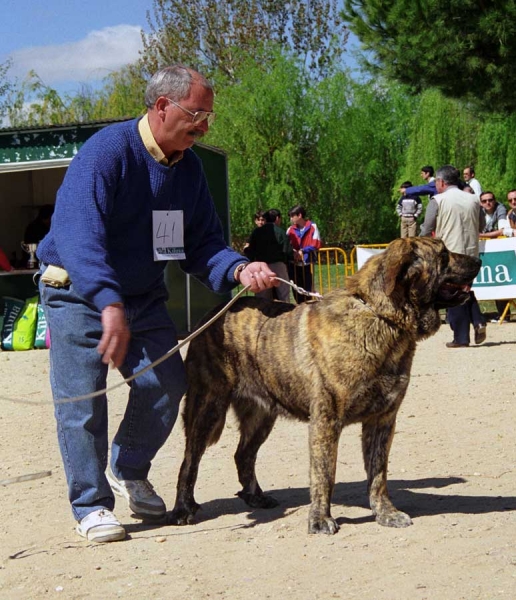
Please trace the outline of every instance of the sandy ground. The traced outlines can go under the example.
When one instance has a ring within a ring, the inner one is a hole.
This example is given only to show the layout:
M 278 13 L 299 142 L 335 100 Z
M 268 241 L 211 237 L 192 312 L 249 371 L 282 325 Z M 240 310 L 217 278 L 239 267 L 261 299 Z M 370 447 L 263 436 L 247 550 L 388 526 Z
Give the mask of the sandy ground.
M 56 442 L 48 382 L 47 351 L 0 353 L 0 445 L 2 454 L 0 480 L 48 470 L 52 476 L 0 487 L 0 597 L 8 599 L 54 598 L 209 599 L 406 599 L 415 600 L 516 598 L 516 496 L 514 491 L 516 399 L 512 374 L 516 352 L 516 323 L 488 327 L 488 340 L 482 346 L 450 351 L 443 345 L 452 338 L 447 326 L 418 346 L 408 394 L 401 409 L 390 461 L 390 491 L 395 504 L 413 517 L 414 525 L 403 530 L 377 526 L 368 508 L 358 425 L 346 429 L 341 438 L 332 513 L 342 527 L 337 536 L 307 535 L 307 517 L 309 504 L 307 426 L 293 421 L 280 421 L 259 454 L 258 473 L 262 487 L 277 496 L 281 506 L 269 511 L 250 510 L 235 494 L 239 489 L 232 457 L 238 434 L 231 419 L 218 445 L 210 449 L 202 462 L 196 497 L 203 506 L 197 524 L 181 528 L 144 524 L 132 518 L 128 507 L 120 500 L 115 511 L 130 535 L 125 542 L 96 545 L 77 537 L 67 502 L 63 472 Z M 183 433 L 179 423 L 154 463 L 151 478 L 161 496 L 173 507 L 176 479 L 183 452 Z M 110 398 L 111 425 L 114 429 L 124 409 L 125 389 L 120 387 Z M 5 398 L 31 400 L 42 404 L 31 405 L 11 402 Z M 111 374 L 110 384 L 119 381 L 117 373 Z

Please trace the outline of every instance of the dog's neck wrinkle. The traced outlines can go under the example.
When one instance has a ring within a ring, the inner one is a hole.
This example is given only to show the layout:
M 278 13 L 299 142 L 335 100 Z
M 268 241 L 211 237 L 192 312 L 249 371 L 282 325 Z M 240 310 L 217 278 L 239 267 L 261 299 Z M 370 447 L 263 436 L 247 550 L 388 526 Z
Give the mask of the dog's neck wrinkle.
M 382 320 L 386 323 L 391 327 L 398 330 L 399 330 L 404 328 L 394 320 L 387 316 L 381 314 L 374 309 L 366 300 L 356 293 L 352 295 L 360 302 L 378 318 Z

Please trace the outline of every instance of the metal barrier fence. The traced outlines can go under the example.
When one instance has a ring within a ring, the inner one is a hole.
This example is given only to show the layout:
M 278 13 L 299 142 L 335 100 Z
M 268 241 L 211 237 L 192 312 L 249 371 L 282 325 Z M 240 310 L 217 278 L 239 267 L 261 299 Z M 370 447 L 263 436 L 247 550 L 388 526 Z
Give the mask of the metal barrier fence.
M 347 277 L 353 275 L 357 269 L 356 245 L 348 253 L 341 248 L 335 247 L 325 247 L 318 250 L 317 257 L 317 262 L 310 265 L 314 290 L 323 294 L 333 289 L 345 286 L 345 281 Z M 370 248 L 384 248 L 389 244 L 360 244 L 361 247 Z M 294 283 L 304 288 L 307 286 L 304 281 L 297 281 L 294 274 Z M 239 285 L 237 291 L 241 289 Z

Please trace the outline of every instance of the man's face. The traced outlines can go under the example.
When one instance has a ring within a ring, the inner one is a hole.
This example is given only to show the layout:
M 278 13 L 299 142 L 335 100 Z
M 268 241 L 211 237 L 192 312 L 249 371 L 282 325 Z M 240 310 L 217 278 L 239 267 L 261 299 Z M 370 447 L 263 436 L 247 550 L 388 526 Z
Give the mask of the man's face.
M 430 173 L 424 172 L 426 171 L 421 171 L 420 175 L 426 182 L 430 177 Z
M 166 155 L 189 148 L 208 131 L 208 124 L 207 119 L 197 124 L 192 123 L 192 116 L 180 108 L 181 107 L 193 113 L 197 111 L 213 112 L 213 92 L 194 80 L 188 96 L 177 102 L 180 106 L 171 103 L 164 97 L 160 97 L 156 104 L 157 108 L 162 111 L 162 126 L 160 132 L 160 146 Z
M 256 227 L 260 227 L 264 225 L 265 223 L 265 218 L 263 216 L 255 218 L 255 223 Z
M 463 176 L 465 181 L 467 182 L 471 180 L 472 178 L 471 170 L 469 168 L 465 168 L 463 171 Z
M 509 192 L 507 196 L 507 199 L 512 209 L 516 209 L 516 192 Z
M 482 206 L 487 214 L 492 214 L 494 211 L 496 204 L 496 202 L 492 194 L 483 194 L 480 201 Z
M 440 193 L 444 192 L 446 188 L 446 187 L 442 179 L 438 178 L 435 180 L 436 188 L 437 192 Z

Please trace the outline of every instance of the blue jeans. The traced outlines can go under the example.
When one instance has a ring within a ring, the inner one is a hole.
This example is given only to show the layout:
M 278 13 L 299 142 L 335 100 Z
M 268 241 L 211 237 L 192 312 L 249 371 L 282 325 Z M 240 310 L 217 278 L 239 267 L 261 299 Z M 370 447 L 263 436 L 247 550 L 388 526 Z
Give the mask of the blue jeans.
M 168 438 L 177 417 L 180 400 L 186 389 L 186 378 L 180 353 L 176 353 L 158 366 L 129 383 L 129 398 L 125 413 L 111 446 L 111 468 L 117 477 L 127 480 L 141 480 L 147 478 L 152 459 Z M 105 388 L 108 366 L 103 364 L 97 348 L 102 332 L 100 312 L 75 292 L 73 286 L 57 289 L 40 283 L 40 291 L 50 332 L 50 379 L 54 401 L 91 393 Z M 105 475 L 108 458 L 108 410 L 106 394 L 95 398 L 76 402 L 55 402 L 58 439 L 63 460 L 73 514 L 78 521 L 97 509 L 114 507 L 114 497 Z M 127 378 L 163 355 L 177 343 L 176 330 L 166 310 L 166 290 L 160 289 L 145 295 L 123 298 L 131 337 L 126 358 L 119 370 L 123 377 Z

